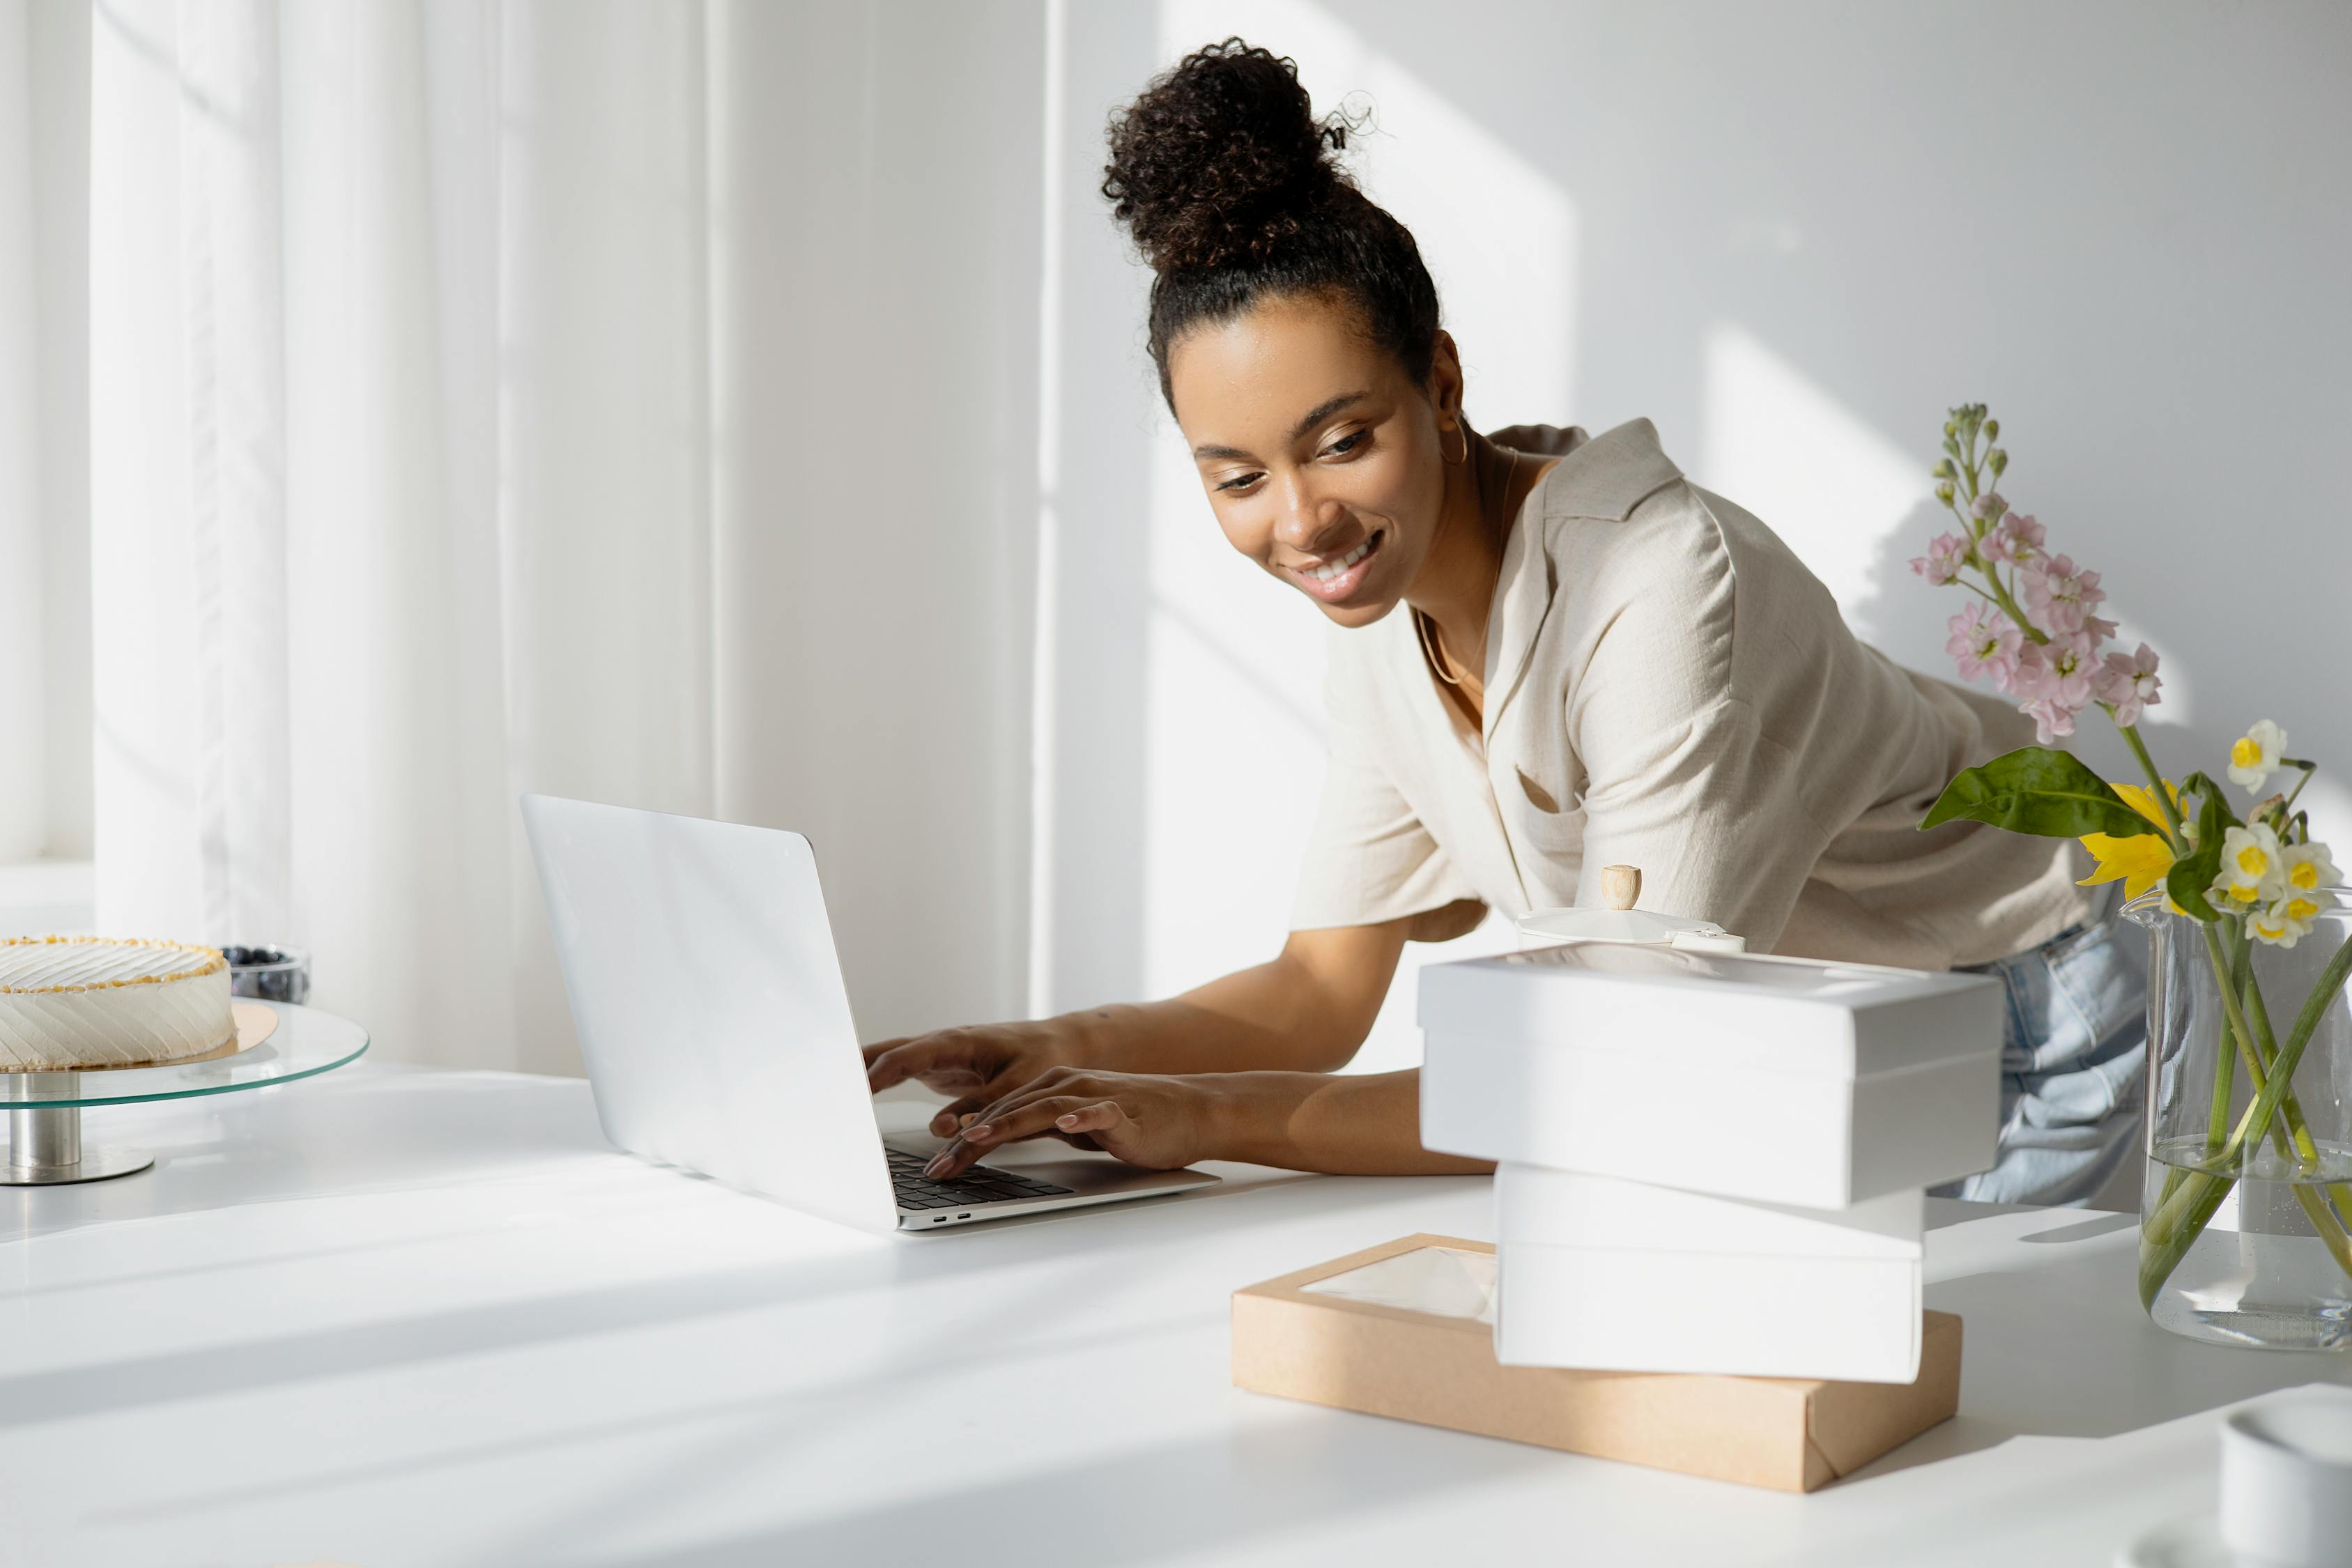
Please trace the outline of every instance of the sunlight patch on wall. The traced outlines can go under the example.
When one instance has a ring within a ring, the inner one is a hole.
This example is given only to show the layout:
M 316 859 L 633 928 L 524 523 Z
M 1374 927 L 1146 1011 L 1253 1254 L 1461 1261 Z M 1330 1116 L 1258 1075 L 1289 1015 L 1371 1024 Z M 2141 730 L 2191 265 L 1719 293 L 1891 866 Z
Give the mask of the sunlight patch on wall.
M 2308 812 L 2311 837 L 2340 847 L 2352 839 L 2352 790 L 2325 771 L 2313 774 L 2297 801 L 2297 810 Z M 2293 773 L 2280 776 L 2271 787 L 2294 788 Z M 2308 756 L 2308 750 L 2299 750 L 2298 754 Z
M 1941 679 L 1956 679 L 1945 644 L 1948 620 L 1966 601 L 1958 589 L 1932 587 L 1910 573 L 1909 563 L 1936 534 L 1957 528 L 1957 521 L 1931 498 L 1932 426 L 1922 432 L 1918 453 L 1890 439 L 1746 330 L 1720 323 L 1704 340 L 1703 463 L 1692 478 L 1761 518 L 1830 589 L 1853 633 L 1899 662 Z M 2147 715 L 2150 727 L 2183 726 L 2192 721 L 2191 679 L 2161 641 L 2145 632 L 2119 599 L 2105 606 L 2121 621 L 2116 647 L 2128 651 L 2146 639 L 2162 661 L 2163 701 Z M 2057 548 L 2064 549 L 2064 520 L 2045 515 Z
M 1274 955 L 1281 942 L 1324 767 L 1322 692 L 1326 621 L 1310 602 L 1231 549 L 1218 528 L 1174 422 L 1162 415 L 1153 443 L 1150 563 L 1151 608 L 1147 630 L 1144 973 L 1148 995 L 1164 995 Z
M 1273 956 L 1279 947 L 1321 788 L 1325 747 L 1322 689 L 1328 624 L 1312 604 L 1225 543 L 1172 419 L 1155 409 L 1150 527 L 1150 611 L 1147 628 L 1144 976 L 1150 994 L 1165 994 Z M 1358 91 L 1373 103 L 1380 132 L 1351 143 L 1349 160 L 1365 189 L 1412 229 L 1439 286 L 1448 328 L 1463 344 L 1475 425 L 1571 420 L 1575 220 L 1567 195 L 1428 87 L 1319 7 L 1289 0 L 1247 5 L 1173 0 L 1160 8 L 1159 38 L 1163 65 L 1211 40 L 1236 33 L 1295 58 L 1320 110 Z M 1408 973 L 1358 1067 L 1387 1068 L 1418 1059 Z M 1408 972 L 1425 958 L 1456 956 L 1451 945 L 1409 952 Z
M 1703 398 L 1704 466 L 1694 477 L 1766 521 L 1832 592 L 1857 634 L 1870 639 L 1885 629 L 1885 613 L 1872 614 L 1874 601 L 1911 597 L 1888 594 L 1889 577 L 1907 579 L 1907 557 L 1924 550 L 1925 531 L 1916 545 L 1909 537 L 1933 520 L 1927 509 L 1927 460 L 1916 459 L 1745 330 L 1720 323 L 1705 339 Z M 1944 615 L 1927 609 L 1939 627 Z
M 1160 8 L 1159 42 L 1163 61 L 1171 64 L 1202 44 L 1235 34 L 1297 60 L 1318 112 L 1370 108 L 1373 121 L 1366 134 L 1351 138 L 1344 158 L 1363 189 L 1411 228 L 1438 288 L 1444 325 L 1461 345 L 1468 384 L 1465 405 L 1477 426 L 1573 420 L 1577 215 L 1568 193 L 1397 60 L 1375 49 L 1323 7 L 1296 0 L 1167 0 Z
M 2185 727 L 2194 723 L 2194 694 L 2190 673 L 2174 656 L 2169 644 L 2147 634 L 2127 613 L 2117 611 L 2118 629 L 2116 639 L 2106 651 L 2134 651 L 2143 641 L 2158 655 L 2162 685 L 2158 704 L 2146 710 L 2139 724 L 2148 728 Z M 2115 610 L 2113 600 L 2103 609 Z

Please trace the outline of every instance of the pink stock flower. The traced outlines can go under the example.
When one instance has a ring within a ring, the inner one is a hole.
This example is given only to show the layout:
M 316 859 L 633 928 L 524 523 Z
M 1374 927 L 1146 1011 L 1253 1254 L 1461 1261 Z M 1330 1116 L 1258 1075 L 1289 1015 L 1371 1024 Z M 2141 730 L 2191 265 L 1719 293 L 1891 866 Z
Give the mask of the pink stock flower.
M 1947 531 L 1931 542 L 1928 555 L 1911 559 L 1911 569 L 1933 585 L 1941 586 L 1955 582 L 1969 553 L 1969 541 Z
M 2021 564 L 2039 556 L 2046 539 L 2046 530 L 2032 516 L 2010 512 L 1979 542 L 1979 552 L 1990 562 L 2007 564 Z
M 2079 710 L 2093 700 L 2094 648 L 2090 634 L 2080 630 L 2052 634 L 2048 642 L 2021 647 L 2013 689 L 2016 694 L 2031 701 L 2046 699 L 2068 710 Z
M 2066 706 L 2052 698 L 2043 697 L 2021 705 L 2020 710 L 2032 716 L 2037 725 L 2037 743 L 2046 746 L 2057 740 L 2074 734 L 2077 710 Z
M 2115 722 L 2126 728 L 2136 723 L 2145 709 L 2161 702 L 2158 693 L 2163 682 L 2158 675 L 2158 656 L 2143 641 L 2135 654 L 2108 653 L 2093 679 L 2096 698 L 2115 706 Z
M 2093 700 L 2093 643 L 2088 632 L 2077 631 L 2053 633 L 2048 643 L 2023 646 L 2011 692 L 2026 700 L 2019 707 L 2036 720 L 2039 744 L 2074 733 L 2075 715 Z
M 2006 500 L 1997 491 L 1988 490 L 1970 503 L 1970 513 L 1975 519 L 1981 520 L 1989 517 L 1999 518 L 2007 510 Z
M 2008 691 L 2016 675 L 2022 639 L 2020 631 L 2001 612 L 1972 600 L 1966 608 L 1949 619 L 1947 651 L 1955 660 L 1961 680 L 1990 678 L 1997 689 Z
M 2027 604 L 2045 630 L 2053 633 L 2084 631 L 2091 609 L 2107 597 L 2099 586 L 2100 574 L 2078 569 L 2068 555 L 2057 555 L 2040 566 L 2030 566 L 2023 572 L 2022 585 Z M 2107 635 L 2112 635 L 2114 623 L 2101 622 Z

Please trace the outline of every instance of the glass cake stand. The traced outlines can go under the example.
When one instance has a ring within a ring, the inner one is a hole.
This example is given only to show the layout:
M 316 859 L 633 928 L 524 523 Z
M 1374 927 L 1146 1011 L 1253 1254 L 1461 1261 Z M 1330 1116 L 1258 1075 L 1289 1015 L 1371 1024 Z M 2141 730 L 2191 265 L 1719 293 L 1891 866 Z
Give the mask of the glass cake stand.
M 91 1149 L 83 1143 L 80 1116 L 86 1108 L 224 1094 L 295 1081 L 348 1064 L 367 1050 L 370 1037 L 358 1024 L 304 1006 L 237 998 L 234 1005 L 243 1047 L 224 1054 L 167 1065 L 57 1071 L 0 1071 L 0 1107 L 5 1107 L 8 1128 L 7 1161 L 0 1169 L 0 1185 L 39 1185 L 80 1183 L 127 1175 L 150 1168 L 154 1156 L 138 1149 Z

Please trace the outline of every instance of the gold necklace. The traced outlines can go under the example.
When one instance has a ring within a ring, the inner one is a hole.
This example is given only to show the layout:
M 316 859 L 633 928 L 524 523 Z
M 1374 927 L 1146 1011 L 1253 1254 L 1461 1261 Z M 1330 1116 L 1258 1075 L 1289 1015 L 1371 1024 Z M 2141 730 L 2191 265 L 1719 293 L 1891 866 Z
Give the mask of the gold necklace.
M 1443 657 L 1433 639 L 1430 618 L 1415 608 L 1412 613 L 1423 647 L 1434 673 L 1443 683 L 1459 688 L 1461 679 L 1451 672 L 1450 661 Z M 1518 452 L 1511 451 L 1509 455 L 1509 465 L 1502 492 L 1507 508 L 1508 489 L 1515 480 Z
M 1432 664 L 1433 671 L 1442 682 L 1450 686 L 1459 686 L 1459 678 L 1450 672 L 1449 662 L 1442 657 L 1433 642 L 1428 617 L 1416 609 L 1413 613 L 1415 623 L 1426 656 Z

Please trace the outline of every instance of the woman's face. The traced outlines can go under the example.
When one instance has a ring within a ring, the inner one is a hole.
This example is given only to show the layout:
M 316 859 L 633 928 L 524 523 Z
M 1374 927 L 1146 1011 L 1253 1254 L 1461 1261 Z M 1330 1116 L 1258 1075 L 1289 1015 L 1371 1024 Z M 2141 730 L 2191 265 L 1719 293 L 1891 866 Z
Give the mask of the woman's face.
M 1459 371 L 1450 339 L 1440 333 L 1433 388 L 1415 386 L 1391 355 L 1368 341 L 1349 306 L 1316 297 L 1268 300 L 1230 321 L 1198 327 L 1177 341 L 1168 355 L 1172 404 L 1218 521 L 1234 548 L 1317 603 L 1331 620 L 1352 628 L 1376 622 L 1403 598 L 1431 551 L 1446 490 L 1437 410 L 1458 407 Z

